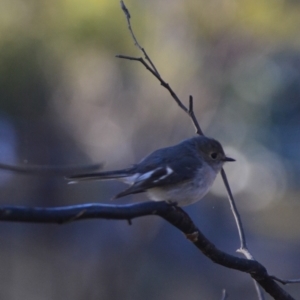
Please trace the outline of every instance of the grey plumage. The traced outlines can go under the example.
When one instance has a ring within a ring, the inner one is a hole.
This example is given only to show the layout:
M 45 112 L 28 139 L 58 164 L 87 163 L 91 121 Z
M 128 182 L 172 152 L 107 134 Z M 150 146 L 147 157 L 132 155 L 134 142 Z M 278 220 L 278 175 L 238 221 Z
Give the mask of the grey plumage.
M 121 180 L 131 186 L 114 197 L 117 198 L 136 193 L 147 192 L 150 199 L 157 201 L 163 200 L 178 202 L 179 205 L 186 205 L 201 199 L 205 195 L 212 184 L 217 174 L 221 169 L 225 161 L 234 161 L 226 156 L 220 143 L 213 139 L 202 136 L 198 136 L 183 141 L 177 145 L 156 150 L 142 160 L 137 164 L 129 168 L 119 170 L 86 174 L 76 175 L 68 178 L 71 183 L 87 180 L 105 180 L 114 179 Z

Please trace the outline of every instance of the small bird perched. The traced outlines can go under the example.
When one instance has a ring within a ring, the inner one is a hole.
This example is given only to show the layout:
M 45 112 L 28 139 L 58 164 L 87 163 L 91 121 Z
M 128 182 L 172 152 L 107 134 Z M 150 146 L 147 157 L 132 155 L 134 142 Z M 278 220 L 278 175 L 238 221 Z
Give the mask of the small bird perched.
M 236 161 L 226 156 L 220 143 L 214 139 L 203 136 L 197 136 L 183 141 L 177 145 L 156 150 L 139 162 L 131 167 L 125 169 L 103 172 L 76 175 L 66 178 L 72 183 L 88 180 L 104 180 L 117 179 L 131 186 L 115 196 L 115 198 L 119 198 L 131 194 L 146 192 L 150 199 L 156 201 L 163 201 L 174 202 L 181 206 L 192 204 L 205 196 L 209 190 L 222 167 L 225 162 Z

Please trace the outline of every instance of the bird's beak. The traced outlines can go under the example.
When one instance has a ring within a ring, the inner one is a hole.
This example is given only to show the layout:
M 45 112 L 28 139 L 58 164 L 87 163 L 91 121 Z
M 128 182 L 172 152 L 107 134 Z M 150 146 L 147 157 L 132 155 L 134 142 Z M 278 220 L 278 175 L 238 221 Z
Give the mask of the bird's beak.
M 224 156 L 226 157 L 222 160 L 225 162 L 232 162 L 237 161 L 235 159 L 228 157 Z

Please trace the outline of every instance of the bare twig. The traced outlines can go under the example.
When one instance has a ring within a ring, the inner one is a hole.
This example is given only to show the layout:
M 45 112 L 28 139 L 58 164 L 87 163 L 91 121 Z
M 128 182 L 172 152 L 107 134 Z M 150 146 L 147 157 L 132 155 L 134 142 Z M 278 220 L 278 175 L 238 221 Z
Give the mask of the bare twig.
M 117 55 L 118 58 L 126 59 L 131 60 L 138 61 L 144 65 L 148 71 L 150 71 L 159 81 L 162 86 L 168 90 L 172 97 L 183 111 L 188 114 L 192 121 L 196 129 L 196 133 L 203 136 L 203 132 L 194 114 L 193 107 L 193 98 L 191 95 L 189 98 L 189 109 L 185 106 L 167 82 L 164 81 L 158 72 L 156 68 L 146 52 L 143 47 L 141 47 L 136 38 L 132 29 L 129 12 L 125 5 L 123 1 L 121 1 L 121 7 L 125 14 L 127 21 L 129 30 L 131 34 L 136 46 L 144 53 L 146 60 L 148 60 L 151 66 L 151 67 L 141 58 L 132 57 L 123 55 Z M 243 254 L 248 260 L 253 260 L 253 257 L 249 251 L 247 247 L 246 239 L 243 227 L 240 216 L 237 209 L 224 169 L 222 169 L 221 172 L 222 177 L 228 196 L 232 212 L 234 216 L 239 235 L 240 241 L 240 248 L 236 251 Z M 263 295 L 257 283 L 255 283 L 255 287 L 257 291 L 259 300 L 263 300 L 264 299 Z
M 146 63 L 144 59 L 140 57 L 140 58 L 123 55 L 116 55 L 117 58 L 125 59 L 130 60 L 137 61 L 143 64 L 146 68 L 149 71 L 159 80 L 161 85 L 168 90 L 172 97 L 176 102 L 181 109 L 190 116 L 189 110 L 187 108 L 181 101 L 167 82 L 164 81 L 161 77 L 157 75 L 155 71 L 151 69 L 151 67 Z M 196 128 L 196 124 L 194 124 L 195 126 Z
M 117 55 L 116 57 L 124 59 L 138 61 L 142 63 L 146 68 L 149 71 L 160 81 L 161 85 L 167 89 L 180 108 L 186 113 L 188 114 L 192 121 L 196 129 L 197 134 L 203 135 L 203 131 L 201 129 L 196 117 L 195 117 L 193 109 L 193 98 L 194 97 L 190 96 L 189 101 L 189 109 L 185 106 L 175 93 L 168 83 L 167 83 L 151 69 L 149 65 L 145 62 L 143 58 L 138 58 L 129 56 L 121 55 Z M 237 252 L 242 252 L 248 259 L 252 259 L 251 255 L 247 249 L 245 236 L 241 220 L 235 204 L 233 196 L 231 192 L 229 184 L 224 170 L 222 168 L 222 176 L 228 195 L 228 196 L 238 229 L 241 244 L 240 248 Z M 138 44 L 132 30 L 132 28 L 130 25 L 130 30 L 134 38 L 134 42 Z M 130 20 L 131 19 L 127 18 L 128 23 L 130 24 Z M 123 1 L 120 2 L 124 5 Z M 138 45 L 139 49 L 142 48 Z M 127 13 L 128 11 L 127 7 L 126 9 Z M 123 7 L 122 8 L 124 11 Z
M 226 174 L 223 168 L 222 167 L 221 174 L 222 178 L 226 189 L 231 209 L 233 213 L 236 223 L 239 235 L 240 241 L 240 248 L 236 251 L 242 253 L 243 253 L 247 259 L 253 259 L 252 255 L 248 252 L 247 246 L 246 239 L 241 220 L 240 216 L 235 203 L 231 190 Z
M 223 289 L 222 293 L 222 297 L 221 300 L 226 300 L 228 298 L 228 294 L 226 290 L 227 289 Z
M 193 100 L 191 95 L 190 98 L 190 110 L 185 106 L 167 82 L 163 80 L 154 64 L 148 55 L 145 50 L 138 42 L 132 29 L 130 19 L 131 17 L 129 11 L 122 0 L 121 1 L 121 7 L 126 17 L 127 23 L 128 23 L 128 27 L 135 44 L 138 48 L 138 49 L 142 51 L 145 56 L 145 59 L 150 63 L 150 67 L 148 64 L 142 57 L 135 57 L 124 55 L 116 55 L 117 58 L 125 59 L 130 60 L 137 61 L 143 64 L 148 71 L 152 73 L 152 75 L 156 77 L 159 81 L 162 86 L 168 90 L 172 97 L 183 111 L 189 115 L 196 129 L 197 134 L 203 134 L 198 122 L 194 114 L 193 109 Z
M 196 130 L 196 134 L 200 135 L 204 135 L 201 129 L 196 117 L 194 113 L 193 106 L 193 97 L 191 94 L 189 97 L 189 108 L 188 113 L 190 117 L 191 118 Z
M 283 284 L 284 285 L 291 284 L 300 283 L 300 278 L 298 279 L 286 279 L 286 280 L 278 278 L 279 277 L 274 276 L 270 276 L 272 279 Z
M 61 175 L 66 176 L 78 173 L 79 172 L 94 171 L 99 169 L 102 168 L 103 164 L 91 164 L 79 166 L 78 165 L 58 166 L 31 165 L 27 164 L 21 165 L 10 165 L 2 163 L 0 163 L 0 170 L 11 171 L 19 173 L 22 173 L 30 175 L 48 176 L 50 175 L 63 176 Z
M 244 232 L 240 216 L 236 206 L 226 174 L 223 168 L 222 167 L 221 174 L 222 178 L 226 189 L 231 209 L 233 213 L 236 223 L 240 239 L 240 244 L 241 242 L 240 248 L 236 251 L 243 254 L 246 258 L 250 260 L 254 260 L 254 258 L 247 248 L 246 238 Z M 264 300 L 265 298 L 261 289 L 257 282 L 254 279 L 254 283 L 255 287 L 258 297 L 259 300 Z
M 123 1 L 122 0 L 120 1 L 121 7 L 125 15 L 127 20 L 128 28 L 130 32 L 136 46 L 142 51 L 144 55 L 146 60 L 148 60 L 151 66 L 159 78 L 160 76 L 160 75 L 155 66 L 148 55 L 143 47 L 141 47 L 136 38 L 132 29 L 130 19 L 131 17 L 129 12 Z
M 258 296 L 258 300 L 265 300 L 265 297 L 263 291 L 258 282 L 254 279 L 253 280 L 254 284 L 257 295 Z
M 247 248 L 247 244 L 246 239 L 244 232 L 243 227 L 240 216 L 235 203 L 231 190 L 226 174 L 223 168 L 222 167 L 221 174 L 222 178 L 226 189 L 230 206 L 234 216 L 237 227 L 241 245 L 237 252 L 242 253 L 246 258 L 250 260 L 254 260 L 254 258 Z M 258 281 L 253 280 L 254 282 L 255 289 L 259 300 L 264 300 L 265 298 L 263 293 L 262 290 L 257 282 Z

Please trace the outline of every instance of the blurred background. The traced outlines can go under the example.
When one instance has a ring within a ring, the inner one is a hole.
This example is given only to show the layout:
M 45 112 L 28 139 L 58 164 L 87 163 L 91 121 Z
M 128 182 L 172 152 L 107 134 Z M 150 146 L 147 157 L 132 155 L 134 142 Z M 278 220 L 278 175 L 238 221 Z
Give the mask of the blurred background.
M 127 0 L 126 4 L 132 16 L 132 26 L 141 45 L 145 47 L 163 77 L 186 105 L 190 94 L 194 96 L 195 113 L 204 132 L 222 142 L 228 155 L 237 158 L 236 162 L 225 167 L 243 221 L 250 250 L 256 259 L 265 265 L 270 273 L 282 278 L 299 278 L 300 234 L 299 176 L 300 172 L 300 2 L 296 0 L 219 0 L 203 1 L 187 0 L 157 1 Z M 141 64 L 115 58 L 116 54 L 141 56 L 128 31 L 126 21 L 118 1 L 98 0 L 0 0 L 0 162 L 21 165 L 80 165 L 102 161 L 106 170 L 126 167 L 157 148 L 175 144 L 195 134 L 191 122 L 157 81 Z M 154 216 L 134 220 L 131 227 L 124 221 L 90 220 L 60 226 L 52 225 L 0 223 L 0 299 L 174 299 L 220 299 L 223 288 L 227 289 L 231 299 L 257 299 L 251 279 L 247 275 L 215 265 L 205 257 L 177 230 Z M 124 184 L 112 182 L 92 182 L 69 186 L 62 177 L 28 176 L 0 171 L 1 205 L 54 206 L 96 202 L 111 203 L 110 199 L 124 188 Z M 205 235 L 221 249 L 235 255 L 239 244 L 238 235 L 222 183 L 219 177 L 211 192 L 201 202 L 185 208 Z M 117 200 L 120 204 L 146 201 L 143 194 Z M 296 299 L 300 294 L 300 286 L 285 287 Z

